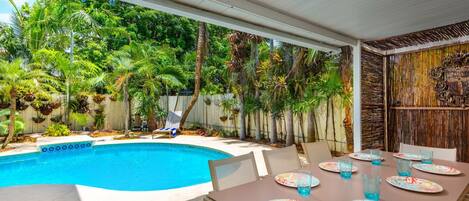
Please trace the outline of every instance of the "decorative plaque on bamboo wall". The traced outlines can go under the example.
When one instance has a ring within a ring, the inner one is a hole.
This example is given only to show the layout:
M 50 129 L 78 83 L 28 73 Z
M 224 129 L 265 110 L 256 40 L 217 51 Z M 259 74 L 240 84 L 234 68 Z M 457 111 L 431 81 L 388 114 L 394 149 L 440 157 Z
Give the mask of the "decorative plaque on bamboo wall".
M 438 99 L 442 104 L 446 106 L 461 107 L 465 107 L 469 106 L 469 53 L 458 53 L 445 57 L 442 62 L 441 66 L 435 67 L 430 71 L 430 75 L 432 79 L 436 80 L 436 84 L 435 89 Z

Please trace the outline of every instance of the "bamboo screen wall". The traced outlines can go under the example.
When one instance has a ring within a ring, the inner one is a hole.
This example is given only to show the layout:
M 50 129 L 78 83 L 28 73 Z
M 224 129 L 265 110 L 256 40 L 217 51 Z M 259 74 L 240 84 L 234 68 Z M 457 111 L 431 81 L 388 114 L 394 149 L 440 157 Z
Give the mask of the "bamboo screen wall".
M 383 63 L 383 57 L 364 50 L 362 50 L 362 70 L 361 74 L 362 88 L 362 109 L 361 107 L 362 115 L 362 149 L 377 148 L 384 148 L 384 101 Z
M 398 151 L 399 146 L 399 142 L 418 145 L 446 148 L 452 148 L 456 147 L 458 150 L 458 160 L 469 162 L 469 112 L 468 108 L 460 107 L 450 107 L 438 100 L 436 90 L 435 92 L 436 81 L 431 78 L 430 73 L 431 69 L 439 66 L 444 58 L 459 52 L 469 52 L 469 44 L 456 45 L 416 52 L 388 56 L 388 62 L 387 67 L 389 76 L 388 83 L 388 95 L 389 117 L 388 126 L 389 146 L 390 150 Z

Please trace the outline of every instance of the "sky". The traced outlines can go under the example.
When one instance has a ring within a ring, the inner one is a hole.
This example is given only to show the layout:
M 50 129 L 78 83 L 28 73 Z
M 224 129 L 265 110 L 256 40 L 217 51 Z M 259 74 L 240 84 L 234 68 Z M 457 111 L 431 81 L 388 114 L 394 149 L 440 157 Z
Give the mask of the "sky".
M 10 3 L 9 0 L 0 0 L 0 22 L 6 23 L 10 23 L 10 15 L 13 10 L 13 8 Z M 33 0 L 13 0 L 18 7 L 19 8 L 26 2 L 28 2 L 30 4 L 35 1 Z

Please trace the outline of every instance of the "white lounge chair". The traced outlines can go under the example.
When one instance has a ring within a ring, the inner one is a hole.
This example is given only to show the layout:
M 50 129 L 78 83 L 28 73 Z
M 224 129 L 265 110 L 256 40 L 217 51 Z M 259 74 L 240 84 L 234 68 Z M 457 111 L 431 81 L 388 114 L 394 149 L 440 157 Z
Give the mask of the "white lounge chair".
M 213 187 L 214 191 L 218 191 L 241 185 L 259 180 L 259 176 L 253 152 L 251 153 L 230 158 L 226 159 L 218 160 L 209 160 L 209 165 L 212 182 Z
M 439 148 L 420 146 L 412 145 L 401 143 L 400 144 L 399 152 L 403 153 L 407 153 L 418 154 L 420 150 L 425 150 L 432 151 L 433 153 L 433 158 L 442 160 L 455 161 L 457 160 L 457 149 L 455 148 L 451 149 Z
M 262 151 L 267 170 L 267 171 L 269 175 L 277 175 L 277 174 L 301 168 L 301 164 L 299 159 L 297 150 L 295 145 L 291 146 L 279 149 L 271 150 L 264 150 Z
M 156 134 L 160 134 L 163 133 L 165 134 L 169 134 L 170 137 L 174 137 L 176 136 L 180 125 L 181 115 L 182 115 L 182 111 L 176 111 L 174 112 L 170 111 L 166 119 L 165 126 L 162 128 L 157 129 L 152 132 L 152 140 Z
M 302 146 L 308 162 L 310 164 L 316 165 L 322 162 L 332 159 L 332 155 L 327 142 L 316 142 L 312 143 L 302 143 Z

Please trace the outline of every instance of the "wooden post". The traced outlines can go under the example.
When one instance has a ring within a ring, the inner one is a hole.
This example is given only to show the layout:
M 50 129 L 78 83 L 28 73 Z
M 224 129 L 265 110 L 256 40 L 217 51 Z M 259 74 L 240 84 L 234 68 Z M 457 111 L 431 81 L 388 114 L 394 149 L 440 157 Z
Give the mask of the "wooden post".
M 387 56 L 383 56 L 383 79 L 384 105 L 384 141 L 385 151 L 388 151 L 388 115 L 387 90 Z

